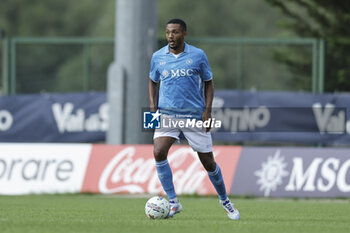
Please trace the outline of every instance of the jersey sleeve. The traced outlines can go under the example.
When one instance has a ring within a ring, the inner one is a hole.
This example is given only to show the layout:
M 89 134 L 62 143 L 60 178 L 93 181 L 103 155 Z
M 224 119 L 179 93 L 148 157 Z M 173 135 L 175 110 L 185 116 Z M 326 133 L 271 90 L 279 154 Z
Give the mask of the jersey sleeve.
M 201 76 L 204 81 L 208 81 L 212 79 L 213 75 L 210 67 L 209 64 L 206 54 L 203 52 L 202 54 L 202 58 L 200 66 L 201 74 Z
M 155 82 L 159 82 L 159 73 L 157 69 L 156 63 L 156 59 L 154 55 L 153 54 L 151 61 L 149 77 L 150 78 Z

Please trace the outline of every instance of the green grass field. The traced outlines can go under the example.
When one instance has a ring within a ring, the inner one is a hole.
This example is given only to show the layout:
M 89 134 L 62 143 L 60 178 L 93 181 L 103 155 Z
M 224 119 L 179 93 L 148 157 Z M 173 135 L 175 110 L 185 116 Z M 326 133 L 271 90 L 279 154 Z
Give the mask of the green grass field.
M 247 232 L 272 233 L 306 232 L 310 233 L 315 232 L 350 233 L 350 200 L 331 200 L 313 199 L 303 200 L 281 199 L 257 199 L 231 198 L 241 212 L 241 220 L 237 221 L 229 220 L 215 197 L 179 197 L 185 210 L 171 219 L 151 220 L 145 216 L 144 207 L 147 197 L 139 198 L 103 195 L 32 195 L 30 196 L 0 196 L 0 233 L 10 232 L 17 233 L 32 233 L 61 232 L 65 233 L 78 232 L 94 232 L 98 233 L 109 232 L 151 232 L 155 233 L 166 232 L 177 232 L 186 233 L 195 232 L 210 233 L 236 232 L 243 233 Z

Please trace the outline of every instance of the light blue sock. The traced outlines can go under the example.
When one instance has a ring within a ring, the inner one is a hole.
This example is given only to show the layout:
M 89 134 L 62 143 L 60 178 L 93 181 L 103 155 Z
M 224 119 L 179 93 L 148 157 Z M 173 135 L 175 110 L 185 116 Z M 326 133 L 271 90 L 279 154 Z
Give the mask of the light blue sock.
M 222 175 L 221 170 L 218 164 L 216 164 L 216 169 L 212 172 L 208 172 L 208 173 L 210 180 L 214 186 L 218 194 L 220 200 L 226 200 L 227 196 L 227 195 L 226 191 L 225 186 Z
M 167 159 L 160 162 L 157 162 L 156 160 L 156 167 L 158 176 L 163 188 L 165 191 L 167 195 L 169 200 L 171 199 L 175 199 L 176 197 L 175 189 L 174 189 L 172 172 Z

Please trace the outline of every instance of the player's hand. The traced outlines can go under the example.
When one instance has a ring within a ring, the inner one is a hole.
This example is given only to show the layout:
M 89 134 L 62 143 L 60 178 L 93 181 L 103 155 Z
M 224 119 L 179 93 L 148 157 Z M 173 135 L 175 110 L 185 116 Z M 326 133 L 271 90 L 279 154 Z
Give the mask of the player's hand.
M 150 106 L 150 112 L 156 112 L 158 108 L 156 107 L 158 106 Z
M 211 116 L 211 111 L 209 110 L 205 110 L 202 115 L 202 118 L 203 122 L 209 120 L 210 120 L 210 122 L 209 127 L 207 127 L 205 128 L 207 133 L 208 132 L 209 132 L 211 128 L 211 119 L 212 121 Z

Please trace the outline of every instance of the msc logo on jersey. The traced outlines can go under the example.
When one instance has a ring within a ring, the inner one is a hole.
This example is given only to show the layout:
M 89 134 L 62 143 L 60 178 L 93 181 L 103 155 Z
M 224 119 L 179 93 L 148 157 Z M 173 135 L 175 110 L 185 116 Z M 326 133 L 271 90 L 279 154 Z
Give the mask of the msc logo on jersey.
M 160 118 L 161 114 L 160 115 L 159 110 L 156 111 L 158 112 L 144 112 L 143 115 L 143 128 L 146 129 L 159 129 L 161 126 L 161 122 Z
M 162 76 L 165 78 L 171 77 L 171 78 L 188 76 L 192 76 L 194 74 L 194 70 L 192 69 L 171 69 L 170 72 L 167 70 L 163 70 L 162 72 Z

